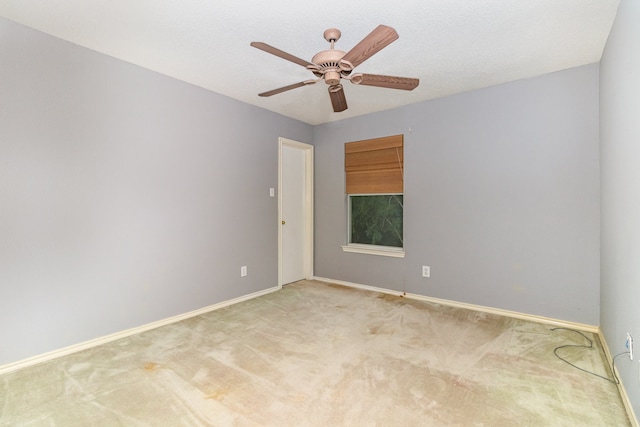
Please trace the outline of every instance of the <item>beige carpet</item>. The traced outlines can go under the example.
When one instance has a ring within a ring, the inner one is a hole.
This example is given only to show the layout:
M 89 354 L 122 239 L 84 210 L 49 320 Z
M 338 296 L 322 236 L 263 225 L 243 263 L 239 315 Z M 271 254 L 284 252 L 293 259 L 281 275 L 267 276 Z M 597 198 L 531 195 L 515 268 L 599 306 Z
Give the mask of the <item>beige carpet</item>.
M 585 338 L 568 330 L 551 331 L 551 326 L 316 282 L 302 281 L 268 295 L 35 366 L 0 376 L 0 426 L 565 426 L 630 426 L 615 385 L 565 364 L 554 356 L 554 348 L 565 344 L 585 345 Z M 608 377 L 602 349 L 569 348 L 558 351 L 580 367 Z M 586 334 L 599 345 L 593 334 Z

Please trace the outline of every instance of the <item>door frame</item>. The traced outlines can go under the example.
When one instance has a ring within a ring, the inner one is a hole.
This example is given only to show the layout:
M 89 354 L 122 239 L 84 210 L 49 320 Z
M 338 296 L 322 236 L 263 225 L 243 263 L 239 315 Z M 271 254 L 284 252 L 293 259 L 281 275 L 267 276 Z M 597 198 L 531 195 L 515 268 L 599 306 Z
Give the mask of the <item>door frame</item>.
M 313 166 L 314 162 L 313 159 L 314 149 L 313 145 L 307 144 L 281 137 L 279 137 L 278 142 L 278 288 L 282 288 L 283 251 L 282 238 L 282 174 L 282 152 L 284 146 L 296 149 L 303 150 L 305 155 L 304 212 L 304 250 L 303 259 L 304 264 L 303 268 L 305 279 L 313 279 L 313 187 Z

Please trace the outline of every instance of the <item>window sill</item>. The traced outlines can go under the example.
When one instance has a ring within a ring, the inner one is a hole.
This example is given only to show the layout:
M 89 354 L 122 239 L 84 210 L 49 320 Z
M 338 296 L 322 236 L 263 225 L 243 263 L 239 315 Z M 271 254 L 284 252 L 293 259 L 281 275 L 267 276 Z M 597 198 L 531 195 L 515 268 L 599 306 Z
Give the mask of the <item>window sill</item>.
M 342 250 L 345 252 L 366 254 L 383 256 L 400 258 L 404 258 L 405 253 L 403 248 L 399 248 L 382 246 L 367 245 L 357 244 L 342 245 Z

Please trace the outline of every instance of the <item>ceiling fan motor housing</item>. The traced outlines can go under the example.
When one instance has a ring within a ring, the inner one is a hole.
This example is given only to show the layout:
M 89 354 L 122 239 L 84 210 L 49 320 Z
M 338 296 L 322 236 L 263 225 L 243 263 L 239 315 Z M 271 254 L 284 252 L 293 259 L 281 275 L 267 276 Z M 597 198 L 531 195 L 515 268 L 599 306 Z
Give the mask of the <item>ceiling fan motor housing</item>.
M 313 57 L 311 62 L 317 65 L 319 68 L 313 71 L 317 77 L 323 77 L 325 81 L 328 85 L 334 85 L 339 83 L 341 76 L 341 71 L 339 66 L 339 62 L 346 52 L 338 50 L 332 49 L 319 52 Z

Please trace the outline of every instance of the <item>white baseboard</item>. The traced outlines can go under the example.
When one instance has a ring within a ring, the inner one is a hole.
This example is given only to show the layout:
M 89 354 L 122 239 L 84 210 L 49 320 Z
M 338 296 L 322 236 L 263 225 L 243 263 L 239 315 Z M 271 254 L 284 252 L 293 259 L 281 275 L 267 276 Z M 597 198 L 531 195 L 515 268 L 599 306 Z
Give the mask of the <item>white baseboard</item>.
M 376 292 L 388 294 L 396 296 L 404 296 L 404 292 L 400 291 L 393 290 L 385 288 L 381 288 L 368 285 L 359 284 L 351 282 L 344 281 L 326 278 L 316 276 L 312 279 L 315 280 L 355 288 Z
M 281 287 L 277 286 L 225 301 L 199 309 L 129 329 L 94 339 L 42 354 L 26 359 L 0 366 L 0 375 L 57 358 L 123 338 L 183 320 L 258 297 L 268 294 L 281 289 Z
M 314 280 L 322 281 L 367 290 L 409 298 L 442 305 L 500 315 L 508 317 L 548 324 L 560 327 L 564 327 L 588 332 L 599 333 L 599 327 L 591 325 L 550 318 L 518 312 L 495 308 L 459 302 L 450 300 L 435 298 L 417 294 L 406 293 L 401 291 L 393 290 L 365 285 L 320 277 L 315 277 Z
M 406 294 L 406 298 L 410 298 L 443 305 L 483 312 L 540 323 L 546 324 L 572 329 L 595 333 L 599 331 L 598 325 L 596 326 L 557 319 L 496 308 L 471 304 L 442 299 L 424 296 L 417 294 Z
M 629 397 L 627 393 L 623 383 L 619 382 L 617 385 L 624 405 L 629 418 L 632 425 L 632 427 L 638 427 L 640 426 Z M 611 353 L 607 343 L 602 332 L 599 328 L 598 333 L 599 338 L 605 352 L 609 365 L 609 366 L 613 366 L 613 357 Z M 619 378 L 619 374 L 618 369 L 614 367 L 616 376 Z

